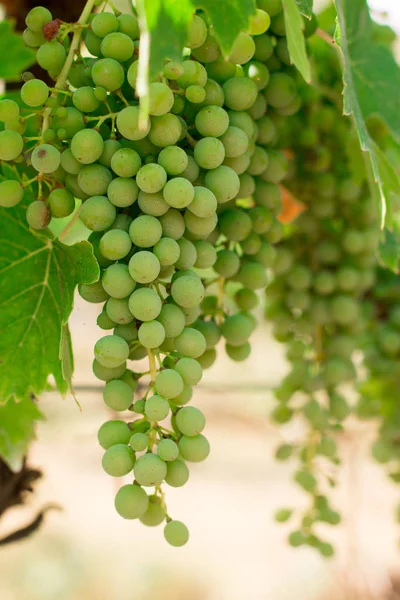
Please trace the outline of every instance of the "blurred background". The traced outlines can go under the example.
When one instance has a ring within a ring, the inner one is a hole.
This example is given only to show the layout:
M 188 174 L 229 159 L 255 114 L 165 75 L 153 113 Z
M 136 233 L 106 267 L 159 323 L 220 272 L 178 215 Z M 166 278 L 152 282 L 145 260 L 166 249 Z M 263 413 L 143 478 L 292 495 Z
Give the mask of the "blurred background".
M 294 600 L 400 600 L 399 528 L 394 521 L 394 509 L 399 500 L 399 491 L 385 476 L 384 471 L 369 458 L 369 446 L 375 434 L 373 424 L 351 422 L 339 442 L 343 464 L 338 476 L 340 484 L 332 494 L 333 505 L 342 512 L 342 525 L 321 531 L 336 547 L 336 556 L 327 562 L 310 549 L 292 549 L 286 541 L 290 526 L 275 524 L 273 514 L 281 506 L 302 506 L 306 498 L 292 482 L 292 464 L 275 462 L 275 447 L 283 441 L 290 442 L 296 435 L 296 422 L 278 430 L 267 418 L 273 404 L 272 391 L 287 370 L 281 346 L 273 340 L 260 314 L 260 326 L 254 335 L 252 356 L 245 363 L 232 363 L 222 352 L 197 389 L 193 402 L 205 412 L 212 452 L 206 463 L 192 464 L 189 483 L 181 489 L 168 488 L 168 505 L 172 516 L 185 522 L 190 530 L 190 543 L 182 548 L 172 548 L 163 541 L 162 528 L 146 528 L 141 523 L 122 520 L 114 511 L 113 500 L 118 484 L 103 473 L 101 466 L 102 451 L 97 442 L 97 428 L 111 416 L 102 402 L 101 389 L 91 371 L 93 345 L 102 332 L 96 328 L 97 307 L 84 303 L 78 296 L 71 323 L 76 365 L 75 385 L 82 413 L 70 396 L 62 401 L 56 392 L 44 395 L 39 404 L 47 420 L 38 427 L 38 439 L 32 446 L 30 464 L 43 470 L 44 474 L 29 505 L 9 511 L 1 520 L 1 536 L 20 527 L 45 505 L 51 503 L 61 508 L 47 513 L 43 526 L 32 537 L 2 548 L 0 562 L 0 600 Z M 370 0 L 375 17 L 400 31 L 400 0 Z

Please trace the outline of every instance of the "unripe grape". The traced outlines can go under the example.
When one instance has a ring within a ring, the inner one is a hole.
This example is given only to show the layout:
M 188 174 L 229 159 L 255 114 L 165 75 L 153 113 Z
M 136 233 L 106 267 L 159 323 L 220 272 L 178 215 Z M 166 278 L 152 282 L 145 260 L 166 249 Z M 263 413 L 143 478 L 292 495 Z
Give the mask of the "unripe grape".
M 26 213 L 26 219 L 29 226 L 33 229 L 42 229 L 46 227 L 49 223 L 51 219 L 51 212 L 49 206 L 45 202 L 37 200 L 31 203 L 28 207 Z
M 0 206 L 10 208 L 15 206 L 22 200 L 24 193 L 23 189 L 21 185 L 18 181 L 14 180 L 6 180 L 1 182 L 0 183 Z

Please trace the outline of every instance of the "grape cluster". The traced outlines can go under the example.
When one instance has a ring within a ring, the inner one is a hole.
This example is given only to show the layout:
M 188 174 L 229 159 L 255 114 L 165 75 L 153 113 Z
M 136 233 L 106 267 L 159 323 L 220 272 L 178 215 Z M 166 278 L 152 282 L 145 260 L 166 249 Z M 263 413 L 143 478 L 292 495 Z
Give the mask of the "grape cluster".
M 285 184 L 287 188 L 302 205 L 302 212 L 287 228 L 287 236 L 277 245 L 275 259 L 272 266 L 273 278 L 266 291 L 267 300 L 266 315 L 273 325 L 273 334 L 278 341 L 286 344 L 290 370 L 276 391 L 277 404 L 272 414 L 276 423 L 285 424 L 295 416 L 301 416 L 304 422 L 304 435 L 293 444 L 282 444 L 277 451 L 277 458 L 283 460 L 296 455 L 300 463 L 294 479 L 310 496 L 310 507 L 302 517 L 300 528 L 290 534 L 289 541 L 293 546 L 308 545 L 315 547 L 326 557 L 333 553 L 332 545 L 321 540 L 318 533 L 318 522 L 337 524 L 341 517 L 329 504 L 325 489 L 334 482 L 335 467 L 339 462 L 335 438 L 350 410 L 345 385 L 356 381 L 357 376 L 354 361 L 355 351 L 361 348 L 363 333 L 368 325 L 368 309 L 362 298 L 375 282 L 376 251 L 379 243 L 379 218 L 377 205 L 369 195 L 365 180 L 358 180 L 353 176 L 345 147 L 351 134 L 351 123 L 343 118 L 339 103 L 314 89 L 298 84 L 303 106 L 296 115 L 278 125 L 281 142 L 293 157 Z M 292 509 L 284 509 L 276 514 L 277 521 L 285 522 L 292 516 Z M 324 61 L 318 66 L 323 71 Z
M 96 322 L 106 333 L 95 345 L 94 375 L 105 383 L 103 397 L 107 408 L 122 415 L 103 424 L 97 436 L 104 451 L 103 469 L 114 478 L 133 474 L 132 482 L 120 487 L 115 500 L 116 511 L 126 519 L 140 519 L 146 526 L 165 523 L 165 539 L 175 547 L 185 544 L 189 536 L 186 525 L 169 517 L 161 484 L 184 486 L 190 474 L 186 463 L 203 461 L 209 453 L 209 443 L 203 434 L 205 419 L 201 411 L 189 405 L 193 388 L 216 359 L 216 345 L 223 336 L 227 354 L 237 362 L 249 357 L 249 339 L 257 323 L 251 312 L 260 301 L 256 291 L 267 286 L 266 270 L 276 259 L 273 245 L 282 238 L 283 228 L 276 218 L 281 206 L 279 182 L 288 174 L 288 160 L 277 147 L 279 134 L 275 120 L 298 111 L 299 98 L 293 73 L 271 73 L 268 64 L 275 46 L 283 49 L 284 32 L 281 2 L 262 1 L 247 29 L 238 35 L 228 60 L 224 59 L 204 12 L 193 16 L 181 62 L 166 60 L 162 72 L 149 84 L 148 117 L 136 91 L 138 73 L 139 29 L 135 15 L 110 12 L 92 13 L 86 22 L 70 25 L 54 20 L 48 10 L 38 6 L 27 15 L 25 41 L 37 49 L 37 61 L 55 81 L 54 88 L 28 75 L 21 89 L 21 108 L 12 100 L 0 101 L 0 117 L 5 126 L 0 135 L 0 159 L 23 165 L 23 178 L 2 182 L 1 205 L 12 207 L 22 200 L 25 187 L 32 186 L 38 197 L 27 206 L 27 222 L 32 229 L 44 229 L 52 218 L 66 217 L 78 209 L 80 219 L 92 233 L 89 238 L 101 269 L 101 280 L 91 285 L 80 285 L 79 292 L 86 301 L 104 304 Z M 127 368 L 127 361 L 138 361 L 148 356 L 149 371 Z M 76 52 L 81 35 L 90 56 Z M 27 122 L 41 131 L 30 134 Z M 225 300 L 233 293 L 234 303 Z

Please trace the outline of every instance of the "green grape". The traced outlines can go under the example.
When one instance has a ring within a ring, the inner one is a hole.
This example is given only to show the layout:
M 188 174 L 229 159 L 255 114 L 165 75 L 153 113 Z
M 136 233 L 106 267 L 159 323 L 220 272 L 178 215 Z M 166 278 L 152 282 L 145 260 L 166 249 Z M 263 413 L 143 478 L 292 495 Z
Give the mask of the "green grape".
M 162 150 L 159 154 L 157 159 L 158 163 L 162 166 L 168 175 L 174 175 L 172 176 L 180 175 L 187 168 L 188 164 L 188 156 L 185 151 L 181 148 L 177 146 L 168 146 Z
M 164 529 L 164 536 L 167 542 L 171 545 L 176 547 L 180 547 L 186 544 L 189 538 L 189 532 L 185 524 L 180 521 L 172 520 L 167 523 Z
M 187 88 L 192 85 L 198 85 L 203 87 L 207 80 L 207 73 L 203 65 L 196 61 L 191 60 L 187 60 L 182 63 L 183 71 L 182 75 L 177 79 L 178 85 L 183 88 Z
M 102 278 L 102 285 L 105 291 L 112 297 L 120 299 L 125 298 L 131 294 L 135 288 L 136 284 L 129 272 L 128 266 L 121 263 L 110 265 L 104 272 Z
M 138 198 L 138 204 L 142 212 L 146 214 L 154 217 L 158 217 L 165 214 L 169 210 L 169 205 L 164 199 L 162 191 L 152 194 L 141 191 L 140 190 Z
M 182 238 L 177 242 L 180 250 L 180 254 L 179 258 L 175 263 L 175 268 L 180 269 L 186 270 L 191 268 L 195 264 L 197 256 L 196 249 L 193 243 L 185 238 Z
M 127 324 L 133 321 L 133 316 L 129 308 L 129 303 L 126 298 L 122 299 L 116 298 L 109 298 L 106 305 L 106 312 L 109 318 L 117 324 Z
M 213 192 L 219 204 L 227 202 L 236 196 L 240 187 L 240 181 L 238 176 L 233 169 L 225 165 L 221 165 L 215 169 L 213 169 L 206 174 L 204 181 L 206 187 Z
M 180 487 L 184 485 L 188 481 L 189 477 L 189 471 L 185 463 L 181 460 L 177 459 L 167 463 L 167 473 L 165 477 L 166 483 L 172 487 Z
M 189 48 L 197 48 L 201 46 L 205 41 L 207 37 L 207 27 L 203 19 L 197 15 L 193 15 L 192 19 L 189 25 L 188 37 L 185 44 Z
M 210 450 L 209 441 L 201 434 L 191 437 L 183 435 L 179 442 L 179 449 L 180 453 L 184 459 L 190 462 L 200 462 L 204 460 L 208 457 Z
M 122 411 L 126 410 L 131 406 L 133 399 L 133 395 L 131 387 L 123 381 L 119 380 L 113 380 L 107 383 L 103 391 L 103 398 L 106 405 L 113 410 L 118 411 Z
M 143 488 L 135 484 L 127 484 L 120 488 L 115 498 L 115 507 L 119 515 L 126 519 L 133 519 L 141 517 L 146 513 L 149 505 L 149 500 L 147 495 Z M 102 14 L 108 14 L 107 12 Z
M 135 463 L 135 455 L 132 449 L 124 444 L 117 444 L 112 446 L 105 451 L 102 461 L 102 466 L 107 474 L 113 477 L 123 477 L 123 475 L 127 475 L 132 470 Z
M 160 216 L 159 221 L 161 225 L 162 229 L 162 235 L 166 237 L 171 238 L 175 240 L 179 240 L 183 235 L 185 231 L 185 222 L 183 217 L 178 211 L 174 209 L 170 209 L 164 215 Z
M 90 113 L 94 111 L 99 107 L 100 103 L 96 97 L 93 89 L 89 86 L 84 86 L 79 88 L 73 93 L 72 100 L 75 107 L 80 111 L 86 113 Z
M 297 94 L 296 83 L 292 77 L 284 73 L 272 73 L 265 91 L 265 96 L 268 104 L 274 108 L 283 108 L 293 102 Z
M 90 164 L 83 167 L 78 174 L 78 184 L 85 194 L 89 196 L 100 196 L 105 194 L 112 179 L 112 173 L 105 167 L 98 164 Z
M 248 32 L 252 35 L 259 35 L 265 33 L 269 27 L 271 22 L 270 14 L 267 12 L 257 7 L 255 14 L 250 16 L 249 21 L 249 25 Z
M 256 121 L 260 119 L 260 118 L 264 116 L 267 109 L 267 104 L 264 96 L 259 93 L 251 107 L 247 111 L 250 116 Z M 257 124 L 255 124 L 255 131 L 257 134 Z M 257 81 L 256 82 L 257 85 Z
M 185 327 L 181 334 L 175 338 L 175 346 L 177 351 L 184 356 L 197 359 L 199 357 L 205 352 L 206 348 L 206 341 L 203 334 L 199 331 L 193 328 Z
M 161 439 L 157 446 L 157 453 L 160 458 L 165 461 L 174 461 L 178 457 L 179 451 L 177 444 L 173 440 L 167 439 Z
M 232 170 L 238 175 L 245 173 L 250 163 L 251 158 L 251 154 L 249 150 L 248 150 L 238 157 L 226 157 L 224 160 L 223 165 L 228 167 Z
M 138 24 L 137 19 L 134 15 L 130 14 L 122 14 L 117 17 L 118 25 L 118 30 L 127 35 L 136 41 L 139 37 L 139 28 Z
M 284 17 L 283 11 L 282 11 L 271 20 L 271 31 L 275 34 L 279 36 L 285 36 L 286 34 L 285 22 Z
M 216 272 L 224 277 L 231 277 L 236 274 L 239 270 L 240 266 L 240 259 L 238 255 L 234 251 L 222 249 L 217 254 L 217 259 L 214 265 L 214 269 Z
M 139 65 L 138 61 L 135 61 L 131 63 L 127 72 L 127 79 L 130 86 L 134 89 L 135 89 L 137 81 L 138 73 L 138 69 Z
M 245 341 L 245 343 L 237 346 L 229 344 L 225 344 L 225 350 L 227 354 L 230 358 L 236 362 L 241 362 L 247 359 L 250 355 L 251 351 L 251 347 L 249 343 Z
M 78 288 L 80 294 L 83 299 L 88 302 L 93 303 L 99 303 L 103 302 L 109 298 L 109 294 L 104 290 L 101 280 L 91 284 L 80 284 Z
M 179 78 L 183 73 L 184 72 L 182 64 L 177 62 L 169 61 L 164 66 L 163 73 L 166 78 L 170 80 L 175 80 Z
M 157 319 L 162 325 L 165 331 L 166 338 L 174 338 L 181 334 L 184 329 L 185 325 L 185 318 L 184 314 L 181 309 L 177 306 L 173 304 L 164 304 L 157 318 Z
M 163 167 L 155 163 L 149 163 L 140 168 L 136 176 L 136 182 L 140 189 L 146 193 L 152 194 L 158 192 L 163 189 L 167 181 L 167 174 Z
M 36 32 L 28 28 L 23 31 L 22 38 L 26 46 L 37 49 L 40 46 L 46 41 L 42 32 L 43 31 Z
M 222 88 L 217 82 L 209 78 L 204 86 L 204 90 L 206 95 L 204 101 L 198 106 L 208 106 L 212 105 L 217 106 L 223 106 L 224 100 L 224 96 Z
M 129 272 L 132 279 L 137 282 L 144 284 L 152 282 L 158 277 L 160 270 L 160 263 L 157 257 L 152 252 L 146 251 L 139 251 L 132 256 L 129 262 Z
M 24 193 L 23 187 L 18 181 L 14 180 L 6 180 L 1 182 L 0 183 L 0 206 L 7 208 L 10 208 L 16 206 L 22 200 Z
M 220 57 L 215 61 L 208 63 L 206 68 L 208 76 L 219 83 L 223 83 L 231 77 L 235 76 L 236 70 L 236 66 L 235 64 Z
M 94 360 L 92 368 L 95 376 L 99 379 L 103 381 L 109 381 L 113 379 L 117 379 L 122 376 L 126 369 L 126 362 L 122 363 L 120 366 L 113 368 L 106 367 L 102 365 L 96 360 Z
M 33 150 L 31 157 L 31 163 L 34 169 L 39 172 L 44 173 L 52 173 L 57 170 L 60 165 L 61 161 L 61 157 L 60 153 L 54 146 L 47 144 L 41 144 Z
M 199 240 L 194 242 L 197 257 L 195 262 L 194 267 L 200 269 L 206 269 L 214 265 L 217 258 L 217 254 L 216 250 L 212 244 L 208 242 L 203 240 Z
M 110 420 L 101 425 L 98 432 L 98 440 L 101 447 L 106 450 L 109 448 L 118 444 L 127 444 L 130 438 L 131 434 L 130 430 L 128 426 L 125 422 L 118 420 Z
M 277 130 L 273 120 L 269 117 L 265 115 L 265 116 L 261 117 L 257 122 L 258 131 L 257 138 L 257 142 L 262 145 L 267 145 L 275 139 L 277 135 Z
M 236 313 L 238 314 L 227 316 L 221 327 L 222 334 L 229 345 L 235 346 L 239 346 L 247 342 L 253 330 L 253 324 L 246 314 L 242 313 Z
M 331 306 L 331 314 L 334 321 L 340 325 L 344 326 L 348 326 L 352 323 L 356 322 L 359 316 L 359 305 L 357 301 L 352 297 L 343 295 L 339 295 L 332 298 L 330 308 Z
M 158 394 L 163 397 L 168 399 L 173 398 L 179 395 L 183 390 L 183 382 L 182 378 L 179 373 L 171 369 L 165 369 L 158 372 L 156 376 L 155 383 L 155 388 Z
M 147 248 L 155 245 L 160 239 L 162 235 L 162 226 L 159 220 L 153 216 L 145 215 L 141 215 L 132 221 L 132 223 L 129 229 L 129 234 L 131 239 L 135 246 L 142 248 Z
M 127 35 L 119 31 L 117 32 L 114 31 L 109 33 L 102 39 L 100 49 L 101 53 L 104 57 L 114 59 L 119 62 L 125 62 L 132 58 L 135 48 L 132 39 Z
M 225 149 L 225 156 L 230 157 L 237 157 L 243 154 L 248 148 L 249 140 L 247 136 L 244 131 L 238 128 L 233 126 L 229 126 L 225 132 L 221 137 L 220 140 L 223 144 Z
M 168 205 L 174 208 L 180 209 L 184 208 L 190 204 L 194 197 L 194 189 L 192 184 L 186 179 L 182 177 L 174 177 L 166 183 L 163 189 L 163 196 Z
M 255 52 L 255 45 L 254 41 L 250 35 L 244 32 L 240 32 L 234 42 L 229 58 L 230 61 L 236 64 L 243 64 L 248 62 L 253 56 Z
M 17 132 L 12 130 L 5 130 L 0 132 L 0 160 L 8 161 L 12 161 L 16 159 L 21 153 L 23 149 L 24 145 L 23 139 L 21 135 Z
M 118 21 L 116 16 L 112 13 L 106 12 L 95 15 L 91 22 L 91 27 L 95 35 L 102 38 L 111 33 L 117 31 L 118 27 Z
M 196 59 L 202 63 L 207 63 L 212 62 L 218 59 L 221 54 L 218 43 L 213 35 L 209 33 L 206 38 L 203 44 L 197 48 L 193 48 L 191 53 Z
M 101 57 L 101 45 L 102 39 L 96 35 L 91 29 L 84 31 L 83 36 L 87 49 L 93 56 L 97 57 Z
M 192 437 L 197 435 L 201 433 L 205 426 L 205 418 L 202 412 L 198 409 L 194 407 L 183 407 L 177 412 L 176 417 L 176 424 L 180 431 L 186 436 Z
M 249 235 L 252 230 L 252 221 L 249 215 L 241 210 L 237 209 L 227 209 L 220 217 L 219 224 L 221 232 L 230 240 L 235 241 L 242 241 Z
M 123 68 L 117 61 L 112 58 L 104 58 L 96 61 L 92 68 L 91 73 L 92 78 L 95 85 L 105 88 L 108 92 L 113 92 L 119 89 L 124 82 L 125 76 Z
M 239 176 L 240 184 L 240 188 L 237 197 L 240 198 L 246 198 L 253 195 L 255 191 L 256 185 L 255 179 L 247 173 L 244 173 Z
M 215 362 L 217 356 L 215 348 L 211 348 L 213 349 L 206 350 L 203 354 L 196 358 L 201 365 L 203 369 L 207 369 L 211 367 Z
M 128 140 L 141 140 L 147 136 L 150 128 L 150 124 L 145 128 L 139 128 L 139 108 L 136 106 L 130 106 L 121 110 L 118 114 L 116 121 L 117 128 L 121 135 Z
M 197 114 L 195 120 L 196 129 L 203 136 L 219 137 L 225 133 L 228 128 L 229 122 L 228 114 L 224 109 L 219 106 L 208 106 L 201 109 Z
M 200 381 L 202 377 L 203 371 L 200 364 L 194 358 L 184 357 L 179 359 L 175 367 L 176 371 L 180 374 L 185 384 L 191 386 L 197 385 Z
M 259 303 L 259 299 L 256 293 L 252 290 L 248 288 L 244 287 L 237 291 L 235 295 L 235 299 L 236 303 L 241 310 L 251 310 L 257 307 Z
M 289 168 L 289 164 L 287 159 L 282 152 L 275 150 L 268 150 L 268 163 L 266 168 L 263 172 L 261 176 L 265 181 L 270 182 L 277 184 L 285 178 Z
M 66 57 L 66 52 L 64 47 L 60 42 L 53 40 L 49 42 L 46 42 L 39 47 L 36 54 L 36 60 L 40 67 L 50 72 L 58 75 L 63 67 Z
M 60 218 L 69 216 L 73 212 L 75 208 L 75 200 L 72 194 L 64 188 L 56 188 L 49 194 L 48 198 L 48 202 L 53 217 Z
M 186 96 L 187 100 L 193 103 L 197 104 L 203 102 L 206 96 L 206 93 L 203 87 L 196 85 L 191 85 L 193 86 L 189 86 L 186 90 Z
M 166 463 L 158 456 L 151 453 L 147 453 L 139 458 L 136 462 L 134 469 L 135 478 L 140 485 L 147 487 L 160 485 L 164 479 L 167 471 Z
M 188 164 L 184 171 L 181 174 L 182 177 L 184 177 L 193 183 L 196 181 L 199 175 L 200 171 L 199 167 L 196 162 L 192 156 L 188 156 Z
M 174 95 L 172 91 L 165 83 L 159 82 L 152 82 L 149 87 L 149 114 L 153 116 L 161 116 L 169 112 L 173 106 L 174 100 Z
M 169 403 L 166 399 L 158 395 L 154 395 L 147 400 L 145 404 L 145 413 L 148 418 L 153 421 L 161 421 L 165 419 L 168 415 L 170 411 Z
M 194 150 L 194 158 L 198 165 L 204 169 L 216 169 L 221 164 L 225 157 L 225 149 L 223 143 L 215 137 L 205 137 L 198 141 Z
M 250 163 L 247 172 L 251 175 L 260 175 L 266 170 L 268 166 L 269 158 L 268 153 L 260 146 L 255 146 L 255 149 L 250 161 Z
M 118 324 L 114 330 L 114 334 L 125 339 L 128 343 L 134 341 L 138 340 L 138 333 L 136 325 L 136 322 L 132 322 L 127 324 Z
M 127 178 L 135 176 L 140 168 L 142 163 L 140 156 L 136 151 L 130 148 L 121 148 L 116 151 L 113 155 L 111 159 L 111 168 L 116 175 L 120 177 Z
M 154 495 L 149 497 L 149 505 L 147 511 L 139 519 L 144 525 L 149 526 L 156 526 L 162 523 L 166 516 L 165 509 L 162 504 L 161 499 Z
M 50 222 L 51 218 L 51 212 L 49 206 L 45 202 L 38 200 L 40 201 L 33 201 L 28 207 L 26 213 L 26 219 L 29 226 L 33 229 L 42 229 L 46 227 Z
M 88 164 L 93 163 L 101 157 L 104 145 L 102 137 L 96 130 L 86 129 L 77 132 L 72 139 L 70 148 L 73 155 L 77 161 L 83 164 Z
M 233 77 L 227 80 L 222 87 L 225 95 L 225 103 L 227 107 L 237 111 L 246 110 L 256 101 L 258 91 L 256 84 L 250 79 L 246 77 Z
M 147 435 L 144 433 L 139 432 L 134 434 L 130 437 L 129 444 L 131 447 L 135 452 L 139 452 L 143 451 L 147 448 L 149 443 L 149 439 Z
M 69 148 L 62 152 L 61 157 L 61 167 L 68 173 L 73 175 L 77 175 L 82 168 L 82 164 L 77 161 Z
M 142 324 L 139 329 L 138 333 L 138 337 L 141 344 L 146 348 L 151 349 L 158 348 L 163 342 L 165 338 L 165 331 L 162 325 L 157 321 L 149 321 Z
M 47 8 L 40 6 L 36 6 L 29 11 L 27 15 L 25 20 L 26 26 L 30 29 L 35 32 L 42 32 L 44 25 L 53 19 L 51 12 Z
M 38 107 L 43 105 L 46 101 L 48 97 L 49 93 L 49 89 L 45 82 L 38 79 L 32 79 L 24 83 L 20 91 L 22 101 L 26 104 L 31 107 Z
M 229 125 L 241 129 L 245 132 L 249 139 L 253 138 L 255 130 L 255 126 L 253 121 L 251 117 L 247 113 L 239 111 L 233 110 L 228 110 L 229 121 Z
M 107 195 L 111 203 L 115 206 L 125 208 L 132 205 L 137 200 L 139 192 L 139 188 L 134 180 L 130 178 L 120 177 L 116 177 L 109 185 L 107 191 Z
M 179 141 L 182 130 L 182 126 L 178 116 L 168 113 L 163 115 L 151 117 L 151 127 L 148 135 L 149 139 L 155 146 L 163 148 L 169 146 L 174 145 Z
M 106 335 L 96 342 L 94 350 L 96 360 L 104 367 L 113 368 L 121 366 L 126 360 L 129 354 L 129 347 L 124 339 L 113 335 Z
M 84 225 L 92 231 L 103 231 L 109 228 L 114 222 L 116 215 L 116 210 L 106 197 L 97 195 L 86 200 L 81 209 L 80 218 Z M 108 237 L 103 241 L 103 237 L 100 242 L 100 249 L 102 253 L 104 248 L 106 253 L 105 256 L 113 260 L 118 260 L 114 257 L 118 250 L 117 246 L 114 251 L 110 244 L 119 244 L 121 246 L 120 250 L 123 251 L 127 248 L 125 238 L 122 238 L 119 243 L 119 235 L 114 231 L 110 231 Z M 130 244 L 127 253 L 130 251 Z M 125 253 L 121 258 L 126 255 Z
M 195 329 L 202 333 L 206 341 L 206 349 L 209 349 L 215 346 L 219 341 L 221 337 L 221 333 L 219 328 L 216 324 L 214 320 L 205 321 L 199 318 L 194 324 Z
M 18 119 L 20 115 L 20 109 L 18 105 L 15 101 L 8 99 L 2 99 L 0 102 L 0 121 L 7 122 Z
M 114 328 L 115 324 L 109 317 L 104 309 L 103 310 L 98 316 L 97 319 L 97 326 L 104 330 L 110 330 Z
M 187 308 L 192 308 L 200 303 L 204 296 L 204 287 L 202 283 L 199 279 L 189 276 L 183 276 L 173 282 L 171 289 L 171 294 L 175 302 L 180 306 Z
M 149 288 L 141 288 L 134 291 L 129 298 L 129 308 L 134 317 L 140 321 L 150 321 L 156 319 L 160 313 L 162 305 L 161 300 L 157 292 Z
M 63 132 L 62 139 L 68 139 L 72 138 L 75 134 L 84 129 L 85 126 L 82 113 L 78 111 L 75 107 L 67 107 L 65 110 L 65 115 L 63 112 L 61 117 L 58 110 L 56 115 L 51 119 L 51 124 L 52 128 L 58 132 Z M 95 159 L 90 162 L 94 162 Z
M 184 217 L 186 227 L 189 231 L 197 237 L 204 238 L 209 236 L 214 230 L 217 224 L 218 220 L 217 216 L 215 213 L 211 216 L 206 218 L 198 217 L 188 210 L 186 210 Z
M 161 267 L 169 266 L 175 264 L 179 258 L 180 254 L 180 246 L 176 241 L 171 238 L 163 237 L 157 243 L 153 248 L 153 253 L 157 258 Z
M 119 141 L 112 139 L 107 139 L 104 143 L 103 151 L 99 159 L 99 163 L 107 168 L 111 168 L 111 164 L 112 156 L 121 148 L 121 144 Z

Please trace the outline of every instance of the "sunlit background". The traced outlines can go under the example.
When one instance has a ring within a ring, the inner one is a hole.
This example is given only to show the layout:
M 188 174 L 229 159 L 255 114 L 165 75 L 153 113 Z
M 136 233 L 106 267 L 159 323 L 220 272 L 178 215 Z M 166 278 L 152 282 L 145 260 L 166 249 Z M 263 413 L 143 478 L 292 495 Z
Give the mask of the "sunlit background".
M 162 528 L 147 528 L 137 522 L 124 521 L 114 512 L 113 501 L 117 484 L 101 470 L 101 451 L 96 438 L 97 428 L 111 416 L 103 404 L 100 387 L 91 372 L 92 348 L 101 333 L 95 326 L 97 309 L 77 299 L 71 324 L 76 360 L 75 383 L 82 413 L 71 398 L 62 401 L 56 393 L 46 394 L 39 403 L 48 420 L 38 428 L 38 440 L 33 446 L 29 462 L 45 472 L 31 505 L 11 511 L 1 522 L 2 534 L 21 526 L 46 504 L 56 504 L 60 509 L 49 512 L 41 529 L 31 538 L 2 549 L 0 559 L 0 600 L 294 600 L 395 600 L 400 598 L 399 528 L 394 524 L 394 508 L 399 499 L 399 491 L 369 457 L 369 444 L 374 435 L 373 426 L 352 422 L 339 444 L 344 465 L 339 474 L 340 485 L 332 495 L 343 516 L 342 526 L 320 530 L 337 547 L 336 557 L 328 562 L 309 549 L 291 549 L 286 540 L 290 527 L 274 524 L 273 513 L 281 506 L 301 506 L 306 500 L 291 481 L 292 465 L 274 461 L 274 449 L 282 439 L 290 442 L 298 433 L 296 424 L 278 430 L 267 419 L 272 403 L 272 390 L 287 370 L 281 346 L 273 340 L 260 314 L 260 327 L 254 336 L 252 357 L 239 365 L 229 361 L 222 350 L 216 364 L 207 372 L 194 397 L 194 403 L 206 413 L 212 452 L 207 462 L 191 466 L 190 480 L 184 488 L 168 488 L 167 497 L 170 515 L 186 522 L 190 530 L 190 543 L 182 548 L 172 548 L 163 541 Z M 400 31 L 400 2 L 396 0 L 375 0 L 370 3 L 376 17 Z

